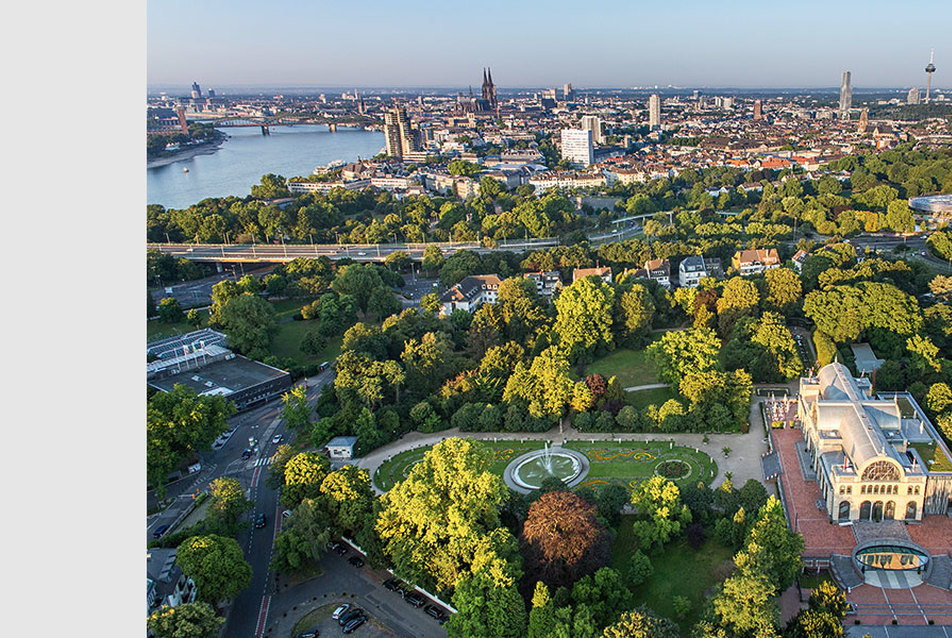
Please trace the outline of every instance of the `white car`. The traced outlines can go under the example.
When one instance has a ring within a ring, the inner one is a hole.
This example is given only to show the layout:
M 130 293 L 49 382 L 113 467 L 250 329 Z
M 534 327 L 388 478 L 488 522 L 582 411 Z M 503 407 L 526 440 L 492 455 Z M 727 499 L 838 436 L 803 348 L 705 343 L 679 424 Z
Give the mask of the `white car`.
M 337 620 L 350 609 L 351 605 L 346 603 L 344 603 L 335 609 L 335 610 L 332 614 L 332 619 Z
M 281 442 L 283 438 L 281 434 L 276 434 L 272 439 L 272 444 L 276 445 L 280 443 Z

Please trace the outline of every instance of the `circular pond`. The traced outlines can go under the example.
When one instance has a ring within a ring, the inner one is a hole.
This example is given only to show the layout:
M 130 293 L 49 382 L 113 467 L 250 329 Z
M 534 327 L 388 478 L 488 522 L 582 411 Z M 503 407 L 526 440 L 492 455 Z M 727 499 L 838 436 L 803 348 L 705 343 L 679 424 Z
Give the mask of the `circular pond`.
M 582 455 L 575 450 L 551 449 L 537 450 L 523 455 L 513 461 L 506 471 L 507 482 L 511 481 L 510 487 L 514 486 L 525 492 L 541 488 L 542 482 L 551 477 L 556 477 L 568 486 L 572 486 L 583 478 L 588 471 L 588 463 Z
M 858 567 L 862 570 L 877 570 L 894 571 L 915 570 L 920 571 L 925 569 L 931 556 L 925 551 L 915 547 L 895 544 L 879 544 L 865 547 L 857 550 L 854 555 Z

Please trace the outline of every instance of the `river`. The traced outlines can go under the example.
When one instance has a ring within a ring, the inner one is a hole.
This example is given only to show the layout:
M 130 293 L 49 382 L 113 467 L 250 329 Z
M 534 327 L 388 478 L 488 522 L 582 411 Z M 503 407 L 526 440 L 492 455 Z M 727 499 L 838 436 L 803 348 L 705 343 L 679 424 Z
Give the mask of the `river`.
M 317 165 L 325 165 L 336 160 L 351 161 L 361 158 L 369 158 L 379 153 L 385 144 L 382 132 L 340 127 L 336 132 L 330 132 L 324 125 L 273 126 L 268 136 L 262 135 L 259 127 L 221 129 L 230 136 L 214 152 L 181 159 L 166 165 L 147 169 L 147 203 L 160 204 L 168 208 L 185 208 L 207 197 L 246 196 L 265 173 L 274 173 L 287 177 L 309 175 Z

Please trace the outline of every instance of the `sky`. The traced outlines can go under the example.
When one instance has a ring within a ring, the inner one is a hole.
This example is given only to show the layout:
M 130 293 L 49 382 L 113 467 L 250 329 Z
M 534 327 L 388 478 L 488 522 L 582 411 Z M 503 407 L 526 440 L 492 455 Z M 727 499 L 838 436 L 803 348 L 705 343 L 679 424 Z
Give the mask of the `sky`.
M 936 49 L 935 86 L 952 86 L 943 76 L 952 77 L 952 2 L 912 0 L 900 2 L 837 0 L 750 1 L 744 0 L 515 1 L 484 0 L 480 2 L 397 0 L 273 0 L 269 2 L 232 0 L 149 0 L 147 6 L 147 81 L 149 86 L 186 86 L 197 80 L 202 86 L 223 89 L 242 86 L 464 87 L 481 84 L 483 67 L 490 66 L 498 88 L 561 86 L 568 81 L 578 88 L 652 86 L 765 88 L 838 86 L 841 72 L 850 69 L 855 87 L 922 87 L 931 47 Z

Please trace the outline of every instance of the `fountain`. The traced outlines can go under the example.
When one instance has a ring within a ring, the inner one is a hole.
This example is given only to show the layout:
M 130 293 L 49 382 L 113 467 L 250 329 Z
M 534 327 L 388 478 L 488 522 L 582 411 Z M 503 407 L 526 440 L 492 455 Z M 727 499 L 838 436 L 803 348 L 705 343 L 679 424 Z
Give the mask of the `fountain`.
M 563 481 L 567 486 L 571 486 L 581 480 L 588 470 L 588 463 L 581 454 L 572 450 L 551 448 L 546 440 L 542 449 L 527 453 L 514 460 L 507 469 L 507 478 L 511 480 L 511 485 L 525 492 L 539 488 L 547 478 L 556 477 Z

